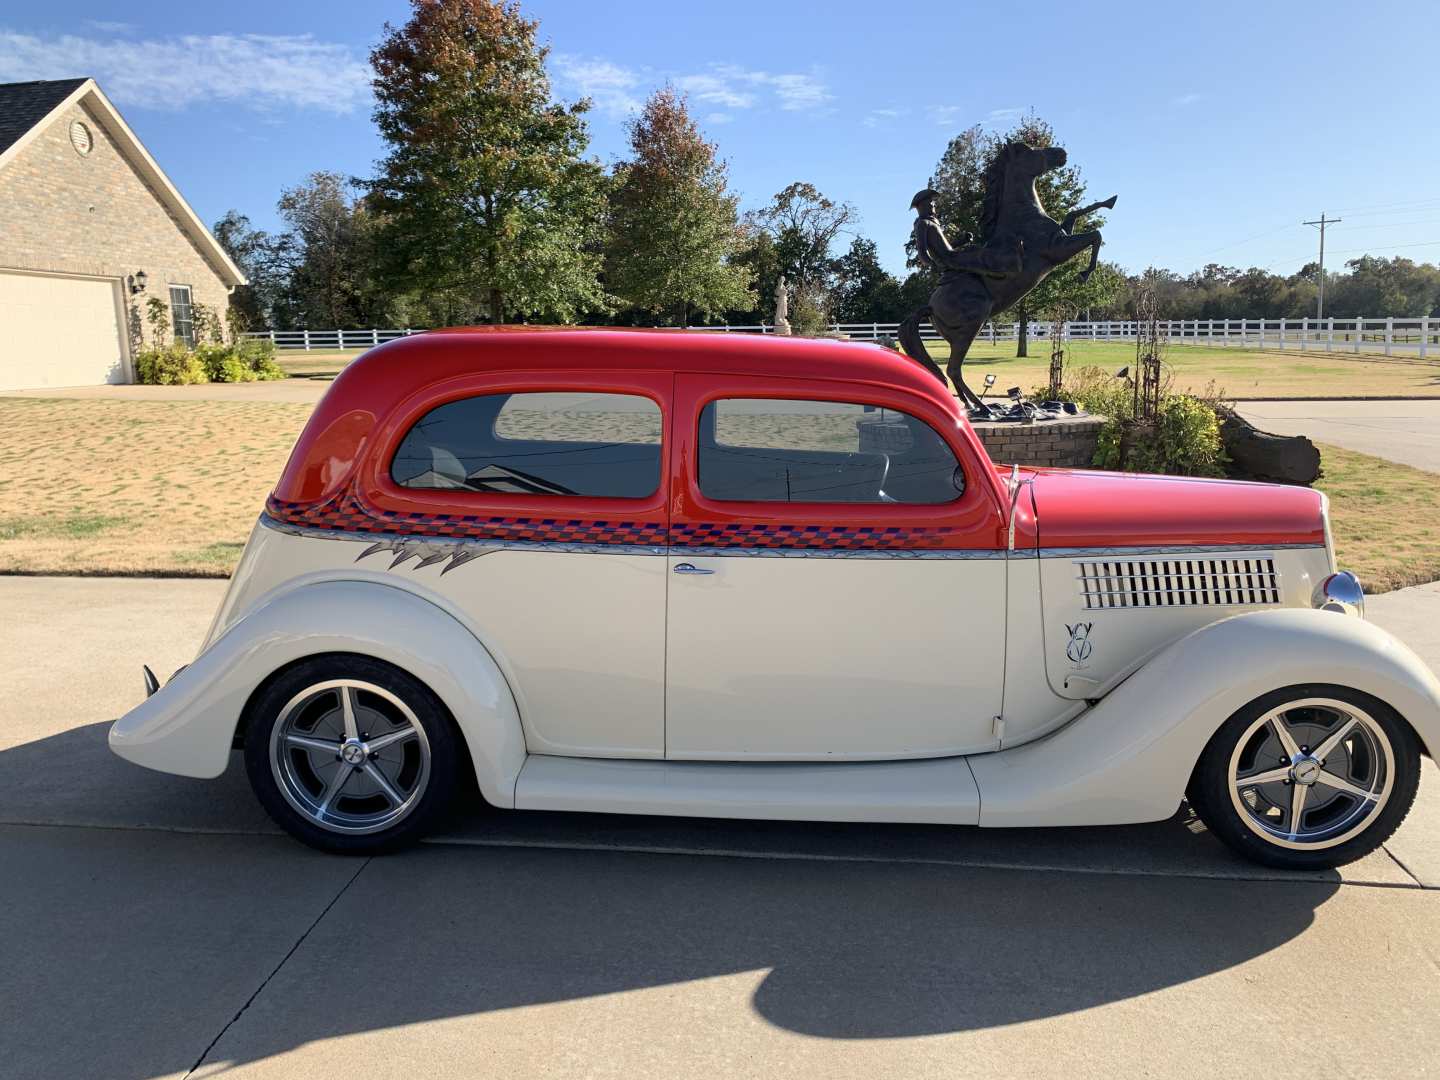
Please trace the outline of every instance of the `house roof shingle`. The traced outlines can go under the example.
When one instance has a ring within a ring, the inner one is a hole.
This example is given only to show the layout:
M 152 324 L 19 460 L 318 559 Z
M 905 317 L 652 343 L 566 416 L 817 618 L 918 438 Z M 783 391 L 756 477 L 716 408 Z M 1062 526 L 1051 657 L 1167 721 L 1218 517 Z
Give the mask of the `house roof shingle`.
M 36 81 L 0 84 L 0 154 L 22 137 L 87 80 L 83 78 L 72 79 Z

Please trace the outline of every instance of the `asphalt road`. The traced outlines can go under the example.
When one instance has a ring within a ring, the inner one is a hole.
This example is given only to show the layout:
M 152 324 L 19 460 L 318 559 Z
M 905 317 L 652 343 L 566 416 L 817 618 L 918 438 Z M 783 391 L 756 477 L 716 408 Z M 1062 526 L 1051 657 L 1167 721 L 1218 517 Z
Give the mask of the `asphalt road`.
M 1440 400 L 1390 401 L 1318 401 L 1236 402 L 1236 409 L 1259 429 L 1282 435 L 1304 435 L 1314 440 L 1440 473 Z
M 107 753 L 107 722 L 140 697 L 139 661 L 165 673 L 189 659 L 224 586 L 214 581 L 0 578 L 0 1017 L 0 1076 L 765 1076 L 1155 1076 L 1310 1071 L 1368 1076 L 1421 1075 L 1440 1058 L 1440 775 L 1428 767 L 1417 808 L 1388 848 L 1338 874 L 1284 875 L 1238 862 L 1186 817 L 1139 828 L 1030 831 L 672 820 L 463 810 L 438 841 L 399 856 L 366 860 L 319 856 L 279 836 L 253 803 L 238 764 L 213 783 L 141 771 Z M 1371 615 L 1440 665 L 1440 585 L 1370 599 Z

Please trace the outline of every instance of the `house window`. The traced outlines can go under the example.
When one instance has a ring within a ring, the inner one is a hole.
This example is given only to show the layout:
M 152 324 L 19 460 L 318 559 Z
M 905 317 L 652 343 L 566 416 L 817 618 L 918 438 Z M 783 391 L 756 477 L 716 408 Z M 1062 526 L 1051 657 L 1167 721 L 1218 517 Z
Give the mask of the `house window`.
M 187 285 L 171 285 L 169 289 L 173 328 L 175 341 L 183 342 L 187 347 L 193 348 L 196 343 L 191 287 Z
M 640 499 L 654 494 L 660 483 L 662 418 L 659 406 L 651 399 L 633 394 L 578 392 L 525 392 L 468 397 L 436 407 L 416 422 L 404 439 L 392 462 L 391 476 L 401 487 L 458 490 L 495 494 L 552 495 Z

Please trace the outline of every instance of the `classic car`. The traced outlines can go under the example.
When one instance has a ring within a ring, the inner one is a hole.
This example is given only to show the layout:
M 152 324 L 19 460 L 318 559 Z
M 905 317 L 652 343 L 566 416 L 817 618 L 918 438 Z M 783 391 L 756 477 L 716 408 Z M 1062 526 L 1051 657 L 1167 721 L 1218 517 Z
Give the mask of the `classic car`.
M 1010 827 L 1117 824 L 1169 819 L 1187 801 L 1212 833 L 1250 859 L 1287 868 L 1330 867 L 1364 855 L 1390 836 L 1416 797 L 1421 753 L 1440 748 L 1440 683 L 1412 651 L 1363 618 L 1360 583 L 1335 565 L 1326 497 L 1310 488 L 993 464 L 950 392 L 910 359 L 876 344 L 699 332 L 514 327 L 434 331 L 381 345 L 348 365 L 320 400 L 254 530 L 198 657 L 162 686 L 146 667 L 147 699 L 113 725 L 108 742 L 123 759 L 187 777 L 217 777 L 239 748 L 258 801 L 297 839 L 342 853 L 392 849 L 432 831 L 461 785 L 473 785 L 493 808 Z

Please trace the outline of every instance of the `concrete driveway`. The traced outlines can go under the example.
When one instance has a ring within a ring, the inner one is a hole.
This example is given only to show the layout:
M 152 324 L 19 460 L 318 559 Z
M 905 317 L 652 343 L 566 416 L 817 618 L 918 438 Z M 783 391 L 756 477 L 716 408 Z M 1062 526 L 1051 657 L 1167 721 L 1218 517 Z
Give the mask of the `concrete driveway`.
M 445 835 L 416 851 L 378 860 L 323 857 L 280 837 L 253 803 L 238 762 L 217 782 L 190 781 L 140 770 L 113 758 L 103 744 L 108 721 L 140 697 L 139 660 L 164 673 L 190 658 L 225 584 L 211 581 L 0 578 L 4 705 L 0 748 L 0 1074 L 20 1076 L 680 1076 L 1183 1076 L 1293 1070 L 1295 1063 L 1363 1076 L 1419 1075 L 1440 1059 L 1438 955 L 1440 880 L 1440 777 L 1428 767 L 1417 808 L 1389 847 L 1337 874 L 1285 875 L 1238 862 L 1186 817 L 1142 828 L 1020 831 L 644 819 L 463 810 Z M 1440 664 L 1440 585 L 1370 599 L 1372 615 Z
M 1440 400 L 1390 401 L 1320 401 L 1236 402 L 1236 409 L 1259 429 L 1283 435 L 1305 435 L 1317 442 L 1328 443 L 1434 472 L 1440 473 Z

